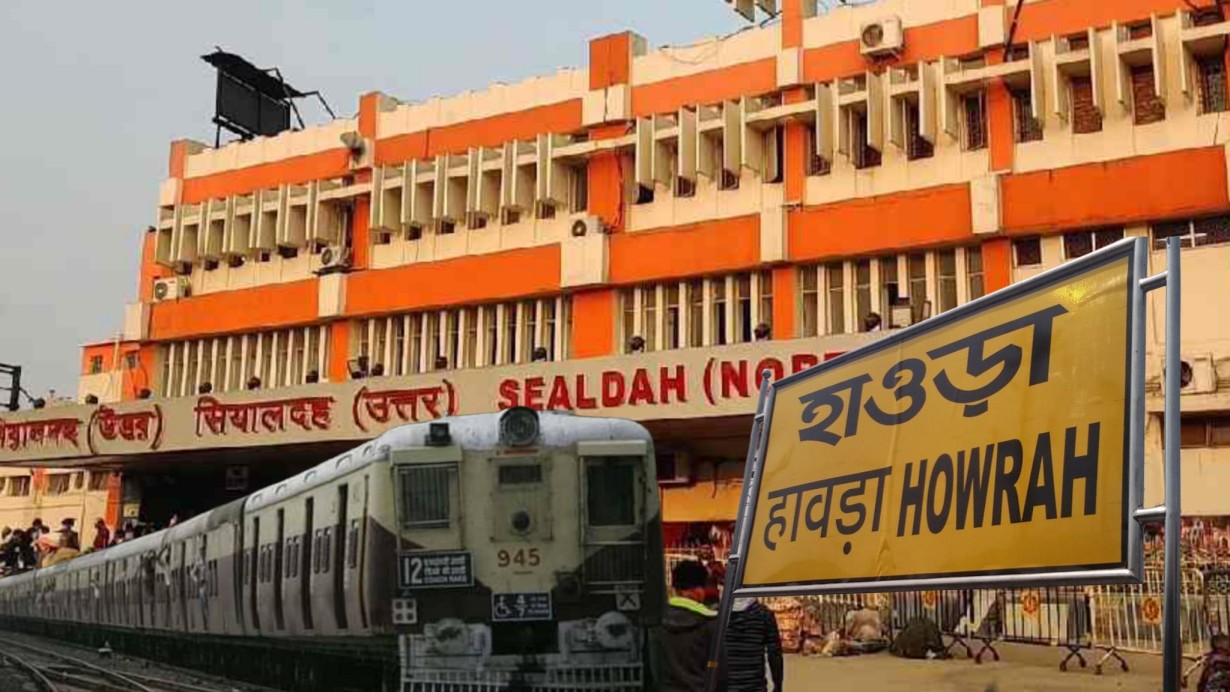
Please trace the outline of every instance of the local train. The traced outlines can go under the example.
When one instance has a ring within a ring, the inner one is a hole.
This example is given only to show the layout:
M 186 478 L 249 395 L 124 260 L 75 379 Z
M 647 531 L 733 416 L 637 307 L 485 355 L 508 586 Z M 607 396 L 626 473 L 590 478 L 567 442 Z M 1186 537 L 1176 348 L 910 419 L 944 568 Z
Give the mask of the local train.
M 307 690 L 640 690 L 652 687 L 651 639 L 665 607 L 665 581 L 653 444 L 646 429 L 630 421 L 512 408 L 501 413 L 464 416 L 399 427 L 307 471 L 165 530 L 54 566 L 0 579 L 0 625 L 198 666 L 241 679 Z

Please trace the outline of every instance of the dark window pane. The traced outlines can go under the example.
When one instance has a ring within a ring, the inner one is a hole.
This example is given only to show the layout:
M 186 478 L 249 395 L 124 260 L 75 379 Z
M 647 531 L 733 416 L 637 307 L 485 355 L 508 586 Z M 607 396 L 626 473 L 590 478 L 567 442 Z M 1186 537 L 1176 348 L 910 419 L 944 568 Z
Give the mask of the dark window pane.
M 1204 56 L 1197 59 L 1198 68 L 1200 79 L 1200 91 L 1201 113 L 1207 113 L 1223 112 L 1227 110 L 1227 89 L 1225 73 L 1224 54 L 1220 53 L 1212 56 Z
M 1209 418 L 1210 432 L 1210 446 L 1217 447 L 1225 447 L 1230 446 L 1230 416 L 1223 415 Z
M 1088 254 L 1093 251 L 1093 236 L 1087 232 L 1077 232 L 1064 234 L 1064 245 L 1065 257 L 1069 259 L 1077 258 Z
M 981 91 L 963 99 L 966 133 L 966 149 L 971 150 L 983 149 L 987 145 L 984 95 Z
M 1012 98 L 1014 110 L 1015 138 L 1017 142 L 1039 141 L 1044 137 L 1041 123 L 1033 117 L 1032 108 L 1032 97 L 1029 91 L 1013 91 Z
M 533 484 L 542 482 L 542 467 L 538 464 L 517 464 L 515 465 L 507 465 L 499 467 L 499 485 Z
M 588 465 L 587 492 L 587 504 L 588 524 L 595 527 L 614 526 L 629 526 L 635 524 L 635 461 L 616 459 L 591 460 Z
M 1153 235 L 1153 250 L 1164 250 L 1166 247 L 1166 239 L 1173 237 L 1178 237 L 1183 238 L 1182 247 L 1191 247 L 1191 238 L 1187 237 L 1190 231 L 1190 222 L 1187 220 L 1169 221 L 1154 224 L 1152 229 Z
M 1203 447 L 1207 445 L 1207 440 L 1206 436 L 1207 428 L 1207 424 L 1205 418 L 1185 418 L 1181 420 L 1180 439 L 1180 446 L 1185 448 L 1196 447 Z
M 1230 216 L 1217 216 L 1194 220 L 1195 246 L 1201 246 L 1213 245 L 1230 242 Z
M 450 504 L 450 477 L 454 470 L 454 466 L 420 466 L 400 468 L 402 507 L 402 522 L 407 526 L 423 528 L 446 527 L 451 519 Z
M 1122 228 L 1116 228 L 1114 229 L 1105 229 L 1095 232 L 1095 248 L 1100 249 L 1119 241 L 1124 238 L 1124 232 Z
M 920 115 L 918 103 L 907 103 L 904 114 L 907 134 L 907 159 L 914 160 L 934 157 L 934 145 L 922 136 L 920 129 Z
M 1016 262 L 1016 266 L 1032 266 L 1042 264 L 1042 258 L 1040 238 L 1035 237 L 1015 240 L 1013 243 Z

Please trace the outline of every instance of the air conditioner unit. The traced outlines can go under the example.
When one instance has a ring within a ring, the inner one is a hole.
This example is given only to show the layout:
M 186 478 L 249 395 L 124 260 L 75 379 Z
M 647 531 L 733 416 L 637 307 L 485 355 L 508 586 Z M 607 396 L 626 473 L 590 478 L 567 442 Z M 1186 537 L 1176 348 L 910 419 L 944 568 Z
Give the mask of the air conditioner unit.
M 871 57 L 897 56 L 904 49 L 904 36 L 902 24 L 899 17 L 891 16 L 862 24 L 860 30 L 860 51 L 863 56 Z
M 190 295 L 190 285 L 189 280 L 185 277 L 174 277 L 154 281 L 153 298 L 155 302 L 160 302 L 180 299 Z
M 350 249 L 335 245 L 329 245 L 322 250 L 320 257 L 321 266 L 317 271 L 318 274 L 325 274 L 345 271 L 350 269 L 352 261 L 352 254 Z
M 577 219 L 572 223 L 571 234 L 574 237 L 581 237 L 606 232 L 606 226 L 600 218 L 588 215 Z
M 657 455 L 658 475 L 658 483 L 663 486 L 678 485 L 687 485 L 693 482 L 691 456 L 683 452 L 664 452 Z
M 1212 354 L 1182 354 L 1181 359 L 1181 367 L 1180 374 L 1181 394 L 1210 394 L 1217 391 L 1217 377 Z

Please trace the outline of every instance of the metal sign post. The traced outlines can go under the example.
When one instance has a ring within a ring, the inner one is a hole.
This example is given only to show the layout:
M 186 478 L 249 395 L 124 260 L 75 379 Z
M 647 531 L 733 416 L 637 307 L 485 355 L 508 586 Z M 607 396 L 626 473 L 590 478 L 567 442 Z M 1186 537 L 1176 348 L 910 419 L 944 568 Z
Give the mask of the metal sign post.
M 763 447 L 762 442 L 771 372 L 765 369 L 762 377 L 745 466 L 740 506 L 741 510 L 737 517 L 732 549 L 728 557 L 728 564 L 718 608 L 716 634 L 711 642 L 705 678 L 705 692 L 714 692 L 718 681 L 718 670 L 722 654 L 723 640 L 733 606 L 735 590 L 742 581 L 745 551 L 750 539 L 751 509 L 755 495 L 755 486 L 759 477 L 755 472 L 757 459 L 761 457 Z
M 1164 475 L 1165 489 L 1163 639 L 1164 687 L 1165 692 L 1178 692 L 1180 685 L 1182 650 L 1180 615 L 1180 580 L 1181 478 L 1180 455 L 1180 317 L 1181 303 L 1180 238 L 1170 238 L 1167 245 L 1165 351 L 1164 385 L 1165 389 L 1164 414 Z
M 1177 690 L 1180 671 L 1179 552 L 1180 498 L 1179 439 L 1179 244 L 1170 240 L 1167 272 L 1148 278 L 1148 240 L 1130 238 L 886 337 L 810 369 L 762 385 L 752 429 L 739 514 L 708 663 L 705 690 L 715 690 L 734 598 L 936 589 L 1142 583 L 1143 569 L 1142 523 L 1166 520 L 1164 619 L 1166 690 Z M 1146 293 L 1164 286 L 1167 290 L 1164 507 L 1144 508 L 1145 350 Z M 965 550 L 975 540 L 980 550 Z

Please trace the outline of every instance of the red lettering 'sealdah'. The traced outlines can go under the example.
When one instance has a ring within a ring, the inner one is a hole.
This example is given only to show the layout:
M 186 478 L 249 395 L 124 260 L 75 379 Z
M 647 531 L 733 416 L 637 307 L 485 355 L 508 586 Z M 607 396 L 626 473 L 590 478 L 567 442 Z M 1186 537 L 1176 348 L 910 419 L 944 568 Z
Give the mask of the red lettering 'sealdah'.
M 572 410 L 572 404 L 566 378 L 562 376 L 554 376 L 551 390 L 546 407 L 551 410 Z
M 498 404 L 499 409 L 502 410 L 518 406 L 519 396 L 519 389 L 518 382 L 513 379 L 504 379 L 499 385 L 498 389 L 500 397 Z

